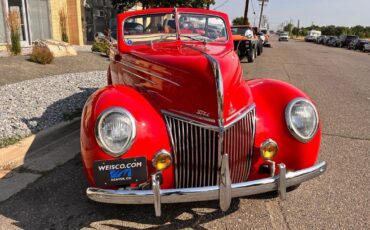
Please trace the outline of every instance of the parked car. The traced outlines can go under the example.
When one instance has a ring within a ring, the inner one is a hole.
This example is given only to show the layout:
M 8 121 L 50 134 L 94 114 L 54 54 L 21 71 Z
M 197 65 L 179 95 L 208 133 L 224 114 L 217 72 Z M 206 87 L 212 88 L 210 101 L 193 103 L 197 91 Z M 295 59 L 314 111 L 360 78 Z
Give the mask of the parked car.
M 270 37 L 270 33 L 267 29 L 263 28 L 262 27 L 261 32 L 264 33 L 265 39 L 263 46 L 264 45 L 266 47 L 271 47 L 271 44 L 269 42 Z
M 340 45 L 340 39 L 338 37 L 334 36 L 330 36 L 328 40 L 326 41 L 326 45 L 328 46 L 335 47 L 339 47 Z
M 305 41 L 308 42 L 316 42 L 317 37 L 315 36 L 311 36 L 309 35 L 305 37 Z
M 323 44 L 326 39 L 328 36 L 322 35 L 323 36 L 319 36 L 316 41 L 317 44 Z
M 153 204 L 156 216 L 160 216 L 162 203 L 174 203 L 218 200 L 222 211 L 227 211 L 233 198 L 279 190 L 280 197 L 285 200 L 287 188 L 294 187 L 323 173 L 326 168 L 326 162 L 317 162 L 321 137 L 320 121 L 315 104 L 306 94 L 292 85 L 277 80 L 261 79 L 246 80 L 234 48 L 228 16 L 224 13 L 202 9 L 158 8 L 123 13 L 117 15 L 117 45 L 112 47 L 107 75 L 108 85 L 96 91 L 86 102 L 81 119 L 81 153 L 84 170 L 90 187 L 86 191 L 89 198 L 97 202 L 121 204 Z M 125 34 L 126 21 L 135 21 L 142 24 L 143 33 Z M 183 34 L 177 29 L 184 20 L 193 23 L 192 33 Z M 164 28 L 166 19 L 175 19 L 175 31 L 157 31 L 159 27 Z M 207 32 L 209 26 L 218 28 L 217 35 Z
M 352 42 L 354 40 L 359 39 L 359 37 L 354 35 L 341 35 L 339 38 L 339 47 L 348 47 L 351 41 Z
M 288 32 L 284 32 L 280 34 L 279 37 L 278 41 L 280 42 L 281 41 L 289 41 L 289 33 Z
M 365 44 L 362 51 L 365 52 L 370 52 L 370 42 L 366 44 Z
M 368 43 L 369 43 L 369 41 L 364 39 L 355 39 L 357 40 L 353 40 L 352 43 L 351 41 L 348 47 L 348 49 L 357 50 L 361 50 L 361 52 L 364 48 L 364 45 Z
M 237 52 L 239 59 L 242 60 L 246 57 L 249 63 L 250 62 L 254 62 L 255 58 L 257 57 L 258 53 L 261 53 L 261 44 L 259 39 L 257 35 L 256 35 L 251 27 L 246 25 L 241 25 L 243 26 L 235 26 L 231 27 L 232 38 L 235 52 Z

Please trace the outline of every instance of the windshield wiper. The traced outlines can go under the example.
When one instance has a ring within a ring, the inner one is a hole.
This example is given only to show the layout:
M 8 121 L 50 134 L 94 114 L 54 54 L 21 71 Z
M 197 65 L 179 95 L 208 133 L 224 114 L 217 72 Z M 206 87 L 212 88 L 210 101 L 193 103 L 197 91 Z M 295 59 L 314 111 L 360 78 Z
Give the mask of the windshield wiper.
M 209 41 L 213 40 L 207 37 L 200 36 L 196 36 L 182 35 L 182 34 L 179 36 L 184 37 L 189 38 L 189 39 L 200 42 L 204 43 L 205 46 Z

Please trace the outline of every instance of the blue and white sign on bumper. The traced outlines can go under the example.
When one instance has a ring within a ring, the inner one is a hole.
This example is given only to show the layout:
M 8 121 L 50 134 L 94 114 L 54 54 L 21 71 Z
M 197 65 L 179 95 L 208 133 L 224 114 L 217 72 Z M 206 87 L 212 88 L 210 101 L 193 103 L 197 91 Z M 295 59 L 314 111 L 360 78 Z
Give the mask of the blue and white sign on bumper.
M 146 157 L 140 157 L 138 158 L 134 158 L 114 160 L 102 161 L 94 161 L 94 174 L 96 181 L 95 181 L 98 186 L 107 186 L 124 185 L 128 185 L 132 183 L 141 183 L 147 181 L 147 172 Z

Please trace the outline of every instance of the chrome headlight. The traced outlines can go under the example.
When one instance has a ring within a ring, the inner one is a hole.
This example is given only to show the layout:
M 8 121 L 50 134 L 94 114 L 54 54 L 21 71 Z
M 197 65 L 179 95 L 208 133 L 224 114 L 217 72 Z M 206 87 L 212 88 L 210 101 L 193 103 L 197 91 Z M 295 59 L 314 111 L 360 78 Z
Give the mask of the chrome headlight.
M 286 109 L 285 113 L 285 117 L 288 128 L 293 136 L 298 140 L 305 143 L 311 140 L 317 132 L 319 120 L 317 111 L 314 105 L 309 101 L 303 98 L 296 98 L 289 103 Z
M 135 121 L 132 115 L 127 111 L 121 108 L 117 107 L 112 107 L 102 112 L 97 121 L 96 126 L 96 138 L 99 145 L 106 153 L 114 157 L 118 157 L 124 154 L 131 146 L 134 140 L 136 134 L 136 130 Z

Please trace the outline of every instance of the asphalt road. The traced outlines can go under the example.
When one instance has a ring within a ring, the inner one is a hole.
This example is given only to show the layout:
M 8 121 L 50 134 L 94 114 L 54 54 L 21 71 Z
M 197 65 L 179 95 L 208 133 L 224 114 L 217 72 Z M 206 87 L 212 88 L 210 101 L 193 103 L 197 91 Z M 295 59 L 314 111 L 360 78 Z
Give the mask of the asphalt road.
M 295 190 L 289 193 L 286 201 L 282 201 L 273 193 L 233 200 L 230 210 L 224 214 L 218 210 L 218 201 L 186 204 L 164 205 L 162 211 L 163 215 L 160 219 L 155 217 L 152 205 L 115 205 L 99 204 L 88 200 L 85 195 L 86 184 L 79 157 L 47 174 L 26 189 L 4 202 L 0 203 L 0 229 L 22 228 L 27 229 L 77 229 L 81 228 L 118 229 L 126 228 L 131 229 L 158 228 L 174 229 L 178 228 L 217 229 L 367 229 L 370 224 L 370 175 L 369 171 L 370 165 L 369 152 L 370 138 L 370 55 L 336 48 L 330 48 L 302 42 L 291 41 L 283 43 L 272 41 L 273 48 L 266 48 L 262 56 L 257 58 L 256 62 L 242 64 L 247 78 L 273 78 L 287 81 L 299 87 L 311 96 L 318 106 L 323 128 L 323 135 L 320 158 L 329 162 L 329 168 L 325 175 L 305 183 Z

